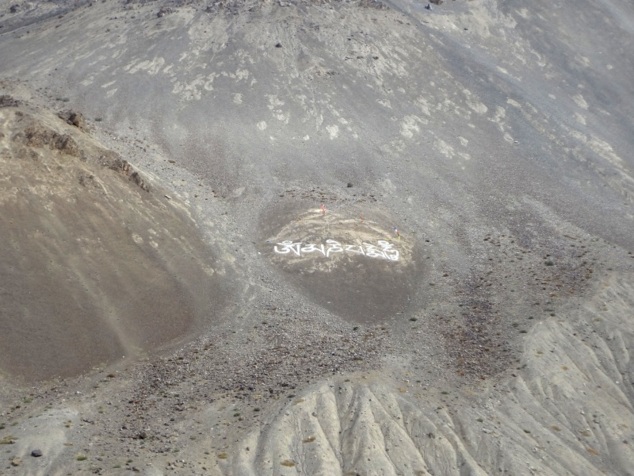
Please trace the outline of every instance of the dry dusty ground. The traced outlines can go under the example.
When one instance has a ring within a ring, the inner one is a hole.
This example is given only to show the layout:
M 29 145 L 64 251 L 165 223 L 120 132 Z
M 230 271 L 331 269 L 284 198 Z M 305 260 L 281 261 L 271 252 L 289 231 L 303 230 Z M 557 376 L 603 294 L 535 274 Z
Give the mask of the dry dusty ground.
M 69 2 L 0 1 L 0 455 L 1 474 L 228 474 L 392 475 L 505 474 L 634 474 L 634 370 L 629 356 L 634 346 L 634 122 L 634 8 L 628 0 L 538 2 L 529 6 L 518 0 L 455 0 L 432 5 L 408 1 Z
M 102 148 L 81 131 L 53 115 L 16 107 L 2 107 L 0 113 L 2 126 L 0 167 L 2 171 L 1 205 L 3 306 L 0 342 L 2 370 L 13 376 L 33 380 L 76 375 L 96 365 L 132 356 L 190 332 L 200 320 L 208 320 L 209 310 L 222 308 L 222 289 L 218 275 L 225 272 L 202 241 L 198 230 L 179 204 L 157 190 L 151 190 L 140 174 L 116 154 Z

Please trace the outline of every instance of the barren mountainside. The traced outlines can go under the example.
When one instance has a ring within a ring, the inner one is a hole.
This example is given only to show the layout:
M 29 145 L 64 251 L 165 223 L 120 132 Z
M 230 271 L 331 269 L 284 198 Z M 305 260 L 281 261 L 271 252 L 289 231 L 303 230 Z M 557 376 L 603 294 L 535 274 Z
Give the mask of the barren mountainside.
M 634 474 L 634 376 L 630 356 L 634 341 L 634 55 L 634 6 L 626 0 L 523 2 L 518 0 L 372 1 L 0 1 L 0 330 L 0 474 L 428 475 L 559 475 Z

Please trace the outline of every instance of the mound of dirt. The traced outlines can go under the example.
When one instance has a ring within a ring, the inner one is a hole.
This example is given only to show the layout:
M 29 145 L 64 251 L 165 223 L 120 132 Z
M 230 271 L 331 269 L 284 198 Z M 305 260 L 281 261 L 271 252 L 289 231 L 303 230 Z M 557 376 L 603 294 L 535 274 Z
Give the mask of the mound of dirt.
M 347 319 L 358 322 L 376 322 L 406 311 L 412 298 L 422 271 L 418 265 L 414 242 L 402 236 L 397 228 L 390 229 L 376 221 L 352 212 L 332 212 L 321 207 L 309 209 L 294 215 L 264 242 L 261 252 L 286 274 L 289 281 L 300 287 L 318 304 Z M 282 212 L 278 218 L 267 217 L 268 222 L 284 222 L 286 214 Z
M 221 303 L 213 257 L 198 235 L 198 230 L 176 202 L 158 193 L 151 193 L 145 179 L 118 155 L 103 148 L 87 135 L 54 115 L 16 107 L 0 108 L 0 235 L 3 245 L 0 249 L 0 292 L 2 296 L 0 344 L 0 366 L 2 372 L 29 380 L 75 375 L 96 365 L 135 355 L 186 334 L 196 322 L 215 314 Z

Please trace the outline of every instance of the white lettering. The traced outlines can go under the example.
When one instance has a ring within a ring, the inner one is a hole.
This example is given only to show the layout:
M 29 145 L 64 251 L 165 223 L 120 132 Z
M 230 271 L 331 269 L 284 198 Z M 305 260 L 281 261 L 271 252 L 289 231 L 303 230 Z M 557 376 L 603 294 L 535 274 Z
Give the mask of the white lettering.
M 301 256 L 301 242 L 295 243 L 289 240 L 281 242 L 274 246 L 274 251 L 279 254 L 287 254 L 292 251 L 294 253 L 298 256 Z M 278 246 L 282 248 L 278 250 Z
M 329 258 L 334 254 L 341 253 L 363 255 L 369 258 L 382 259 L 393 261 L 399 261 L 400 254 L 393 244 L 384 240 L 378 240 L 377 244 L 373 244 L 365 242 L 361 245 L 347 244 L 343 244 L 335 240 L 327 239 L 324 244 L 296 242 L 289 240 L 285 240 L 274 245 L 273 249 L 275 253 L 285 255 L 291 254 L 300 257 L 304 256 L 311 253 L 321 253 L 322 256 Z

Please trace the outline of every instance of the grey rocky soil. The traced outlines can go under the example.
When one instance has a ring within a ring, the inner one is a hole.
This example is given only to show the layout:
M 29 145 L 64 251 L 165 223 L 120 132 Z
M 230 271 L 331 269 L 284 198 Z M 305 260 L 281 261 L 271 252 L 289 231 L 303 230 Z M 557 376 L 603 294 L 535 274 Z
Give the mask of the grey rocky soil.
M 634 344 L 634 139 L 634 8 L 628 0 L 533 2 L 530 6 L 518 0 L 460 0 L 439 2 L 387 1 L 69 2 L 0 1 L 0 392 L 0 474 L 287 474 L 360 475 L 531 474 L 631 474 L 634 463 L 634 380 L 630 354 Z

